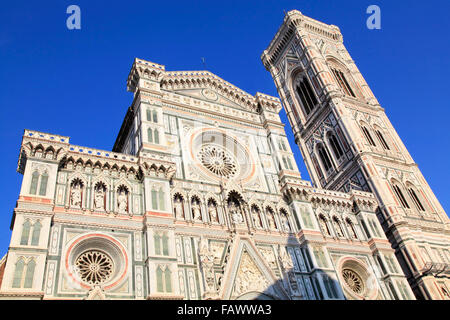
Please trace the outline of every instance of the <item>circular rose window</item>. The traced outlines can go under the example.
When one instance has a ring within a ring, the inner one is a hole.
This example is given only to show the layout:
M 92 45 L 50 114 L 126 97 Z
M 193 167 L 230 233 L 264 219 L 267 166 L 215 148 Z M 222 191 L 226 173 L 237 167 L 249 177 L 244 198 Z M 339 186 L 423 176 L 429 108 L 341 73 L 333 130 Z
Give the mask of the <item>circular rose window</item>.
M 363 281 L 359 275 L 357 273 L 350 269 L 345 269 L 342 271 L 342 275 L 344 280 L 347 285 L 354 293 L 358 294 L 362 294 L 364 291 L 364 285 Z
M 219 129 L 209 129 L 203 128 L 194 131 L 190 139 L 190 153 L 195 165 L 199 170 L 196 172 L 206 177 L 225 179 L 236 179 L 245 182 L 253 177 L 255 173 L 255 161 L 248 149 L 238 138 L 228 134 L 228 133 Z
M 226 178 L 230 178 L 234 176 L 237 172 L 237 166 L 236 162 L 231 154 L 219 146 L 211 145 L 207 145 L 202 147 L 198 154 L 198 157 L 203 165 L 209 170 L 213 173 L 219 176 L 222 176 Z
M 114 268 L 113 260 L 105 253 L 101 251 L 95 250 L 91 250 L 81 254 L 76 260 L 75 264 L 78 273 L 81 279 L 88 284 L 95 285 L 99 284 L 104 283 L 110 280 L 113 274 Z

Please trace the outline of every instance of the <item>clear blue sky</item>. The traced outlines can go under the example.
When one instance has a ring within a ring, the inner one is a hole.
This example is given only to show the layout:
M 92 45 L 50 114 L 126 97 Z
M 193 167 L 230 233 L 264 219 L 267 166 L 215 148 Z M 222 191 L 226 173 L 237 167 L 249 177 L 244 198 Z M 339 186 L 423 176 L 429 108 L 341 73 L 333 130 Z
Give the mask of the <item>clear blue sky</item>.
M 138 57 L 165 65 L 167 70 L 204 70 L 200 57 L 205 57 L 207 69 L 251 94 L 262 92 L 273 95 L 277 93 L 269 73 L 263 67 L 260 57 L 282 22 L 285 10 L 297 9 L 314 18 L 340 27 L 346 46 L 446 211 L 450 209 L 448 186 L 450 180 L 449 159 L 450 155 L 448 121 L 450 114 L 448 99 L 449 84 L 450 28 L 449 17 L 450 1 L 344 1 L 319 0 L 279 1 L 81 1 L 10 1 L 2 3 L 0 15 L 0 142 L 3 151 L 0 158 L 0 173 L 3 185 L 0 194 L 0 255 L 6 253 L 10 238 L 9 226 L 20 188 L 22 177 L 16 170 L 21 139 L 24 128 L 69 136 L 73 144 L 111 150 L 126 110 L 132 101 L 132 94 L 126 91 L 126 79 L 134 58 Z M 373 3 L 381 7 L 382 30 L 368 30 L 366 26 L 366 8 Z M 66 28 L 66 7 L 76 3 L 81 9 L 81 30 L 71 31 Z M 293 142 L 288 124 L 287 131 L 303 177 L 309 179 L 299 151 Z

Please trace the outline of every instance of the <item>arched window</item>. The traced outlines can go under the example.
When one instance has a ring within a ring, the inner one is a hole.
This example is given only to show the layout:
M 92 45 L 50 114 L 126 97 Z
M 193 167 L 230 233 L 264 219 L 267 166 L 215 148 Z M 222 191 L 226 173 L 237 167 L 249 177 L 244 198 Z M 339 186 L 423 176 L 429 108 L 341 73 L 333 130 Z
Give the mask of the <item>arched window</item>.
M 166 266 L 163 271 L 163 267 L 159 266 L 158 266 L 156 270 L 157 286 L 157 291 L 160 292 L 170 292 L 172 291 L 171 278 L 171 272 L 167 266 Z
M 157 210 L 158 210 L 158 199 L 157 190 L 155 190 L 154 187 L 151 191 L 152 205 L 152 209 Z
M 153 110 L 152 113 L 153 118 L 153 122 L 156 123 L 158 122 L 157 111 L 155 110 Z
M 159 132 L 156 128 L 154 131 L 154 142 L 155 144 L 159 144 Z
M 148 142 L 153 143 L 154 139 L 153 141 L 153 132 L 152 128 L 148 128 L 147 131 L 148 138 Z
M 162 238 L 161 236 L 162 246 L 162 254 L 166 256 L 170 255 L 169 254 L 169 248 L 168 237 L 166 233 L 163 233 Z
M 313 109 L 314 109 L 318 102 L 310 84 L 305 75 L 297 82 L 296 87 L 296 89 L 298 96 L 305 111 L 306 115 L 309 115 Z
M 164 292 L 164 284 L 163 275 L 163 271 L 159 265 L 156 270 L 157 286 L 157 291 L 160 292 Z
M 336 159 L 340 159 L 343 155 L 344 154 L 340 144 L 335 134 L 334 134 L 330 132 L 328 134 L 328 139 L 334 154 L 335 154 L 336 158 Z
M 349 96 L 356 97 L 345 76 L 343 72 L 340 70 L 336 68 L 331 68 L 333 74 L 338 84 L 343 90 L 345 94 Z
M 147 109 L 146 113 L 147 119 L 147 121 L 152 121 L 151 110 Z
M 39 245 L 39 241 L 41 228 L 42 226 L 40 222 L 38 221 L 34 223 L 33 227 L 33 231 L 32 236 L 31 245 L 35 246 Z
M 365 125 L 363 124 L 361 124 L 360 127 L 364 134 L 364 135 L 369 143 L 370 145 L 375 146 L 376 146 L 376 145 L 369 131 Z
M 395 193 L 401 204 L 404 208 L 410 209 L 410 207 L 404 196 L 402 191 L 400 187 L 397 182 L 393 180 L 392 182 L 392 186 Z
M 375 130 L 375 132 L 380 142 L 385 150 L 390 150 L 390 149 L 380 130 L 376 129 L 378 130 Z
M 31 288 L 33 283 L 34 273 L 36 264 L 34 260 L 35 259 L 33 259 L 29 261 L 26 266 L 26 271 L 25 275 L 24 288 Z
M 321 170 L 319 165 L 315 156 L 311 156 L 313 164 L 319 177 L 319 178 L 323 178 L 323 175 L 322 170 Z
M 30 220 L 27 219 L 23 224 L 22 227 L 22 232 L 20 244 L 23 245 L 28 245 L 29 238 L 31 226 L 31 224 Z
M 332 164 L 326 150 L 322 144 L 320 144 L 317 148 L 317 150 L 319 157 L 326 172 L 327 172 L 332 168 Z
M 419 211 L 425 211 L 425 209 L 420 200 L 420 199 L 416 193 L 413 187 L 411 186 L 407 186 L 407 189 L 409 194 L 415 205 Z
M 48 180 L 48 176 L 47 172 L 44 172 L 41 176 L 40 186 L 39 191 L 39 195 L 44 196 L 46 195 L 47 185 Z
M 39 173 L 38 171 L 34 171 L 32 175 L 32 177 L 30 187 L 30 194 L 36 194 L 37 190 L 38 183 L 39 177 Z
M 23 258 L 19 258 L 15 265 L 15 269 L 13 279 L 12 287 L 15 288 L 20 288 L 22 285 L 22 278 L 25 265 Z
M 162 187 L 159 191 L 159 210 L 165 211 L 163 210 L 165 210 L 165 196 L 163 188 Z
M 155 254 L 157 255 L 161 255 L 161 237 L 159 233 L 157 232 L 155 232 L 153 237 L 154 241 L 154 246 Z

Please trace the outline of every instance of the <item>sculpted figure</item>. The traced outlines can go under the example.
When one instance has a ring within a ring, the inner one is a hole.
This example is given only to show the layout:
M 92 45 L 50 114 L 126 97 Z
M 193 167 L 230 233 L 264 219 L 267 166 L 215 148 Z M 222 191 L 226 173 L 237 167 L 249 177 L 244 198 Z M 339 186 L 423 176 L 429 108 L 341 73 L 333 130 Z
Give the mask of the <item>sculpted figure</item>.
M 258 210 L 256 208 L 252 207 L 251 212 L 253 221 L 256 228 L 260 228 L 262 227 L 260 218 Z
M 216 223 L 214 222 L 218 222 L 218 218 L 217 209 L 214 203 L 211 201 L 208 206 L 208 211 L 210 215 L 211 222 Z
M 77 207 L 81 207 L 81 188 L 79 184 L 75 184 L 72 189 L 71 192 L 71 205 Z
M 118 209 L 119 213 L 125 213 L 127 210 L 127 196 L 124 190 L 121 190 L 118 196 Z
M 180 197 L 176 197 L 174 203 L 174 209 L 175 217 L 178 219 L 184 219 L 184 215 L 182 199 Z
M 104 198 L 105 194 L 103 188 L 101 187 L 95 191 L 94 202 L 94 208 L 97 209 L 104 209 Z
M 243 218 L 239 208 L 234 202 L 232 200 L 229 206 L 229 211 L 231 215 L 233 222 L 237 224 L 242 224 L 243 222 Z
M 196 201 L 194 201 L 193 205 L 192 203 L 192 207 L 193 219 L 196 221 L 201 221 L 201 212 L 199 203 Z

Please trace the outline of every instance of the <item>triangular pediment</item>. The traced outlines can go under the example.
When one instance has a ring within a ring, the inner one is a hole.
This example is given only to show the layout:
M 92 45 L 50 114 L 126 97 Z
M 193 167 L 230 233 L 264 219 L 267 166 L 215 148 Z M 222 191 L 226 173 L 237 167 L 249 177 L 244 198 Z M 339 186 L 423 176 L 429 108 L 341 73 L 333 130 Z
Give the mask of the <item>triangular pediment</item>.
M 221 296 L 225 299 L 239 299 L 250 295 L 256 297 L 255 300 L 259 296 L 270 297 L 274 299 L 289 299 L 284 289 L 268 264 L 258 251 L 253 242 L 249 239 L 242 239 L 238 238 L 234 243 L 230 252 L 231 256 L 226 270 L 224 276 L 225 281 L 221 290 Z

